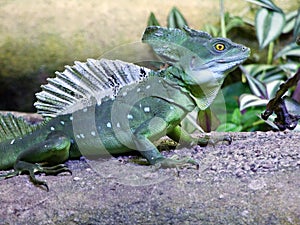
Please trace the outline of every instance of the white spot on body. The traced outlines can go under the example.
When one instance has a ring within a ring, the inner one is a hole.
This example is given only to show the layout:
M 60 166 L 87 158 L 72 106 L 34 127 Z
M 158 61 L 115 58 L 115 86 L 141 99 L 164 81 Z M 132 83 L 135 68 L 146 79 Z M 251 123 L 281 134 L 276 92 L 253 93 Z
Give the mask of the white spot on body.
M 120 123 L 118 121 L 117 126 L 119 129 L 120 127 Z
M 144 112 L 150 112 L 150 107 L 144 107 Z
M 147 84 L 146 89 L 149 89 L 150 87 L 150 85 L 148 85 Z
M 111 128 L 111 123 L 109 122 L 105 125 L 109 128 Z
M 70 119 L 71 122 L 73 120 L 73 116 L 70 116 L 69 120 Z
M 133 115 L 129 114 L 127 116 L 128 119 L 133 119 Z
M 79 134 L 75 136 L 78 137 L 76 138 L 80 139 L 80 135 Z
M 96 136 L 96 132 L 94 131 L 92 131 L 91 134 L 92 136 Z
M 84 139 L 85 137 L 85 135 L 84 134 L 80 134 L 80 137 Z
M 127 94 L 127 92 L 125 92 L 121 95 L 126 96 Z
M 15 140 L 14 138 L 10 143 L 11 145 L 14 144 Z
M 65 123 L 64 121 L 60 121 L 60 122 L 63 126 Z
M 174 110 L 174 107 L 172 106 L 169 107 L 171 108 L 169 109 Z
M 142 90 L 139 88 L 138 87 L 137 92 L 140 92 Z
M 87 108 L 85 108 L 84 107 L 83 112 L 87 112 Z
M 53 131 L 56 129 L 53 127 L 51 127 L 50 130 Z

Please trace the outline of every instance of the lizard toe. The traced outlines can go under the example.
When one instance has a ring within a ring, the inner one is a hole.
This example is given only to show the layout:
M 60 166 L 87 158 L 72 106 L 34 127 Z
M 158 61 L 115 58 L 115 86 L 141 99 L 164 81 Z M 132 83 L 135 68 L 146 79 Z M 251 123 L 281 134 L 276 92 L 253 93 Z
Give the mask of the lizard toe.
M 157 165 L 158 163 L 160 167 L 165 168 L 175 168 L 184 167 L 192 165 L 195 165 L 197 170 L 198 168 L 199 170 L 199 163 L 195 160 L 189 157 L 188 157 L 181 159 L 174 159 L 174 157 L 172 158 L 164 158 L 157 162 Z

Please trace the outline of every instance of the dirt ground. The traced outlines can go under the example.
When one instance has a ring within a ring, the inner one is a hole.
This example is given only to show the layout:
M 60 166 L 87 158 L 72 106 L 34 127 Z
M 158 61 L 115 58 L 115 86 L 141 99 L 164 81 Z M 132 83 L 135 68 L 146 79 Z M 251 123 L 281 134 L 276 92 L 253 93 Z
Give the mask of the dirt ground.
M 83 159 L 79 160 L 67 161 L 69 168 L 73 171 L 73 175 L 44 176 L 40 174 L 39 178 L 47 181 L 50 189 L 49 193 L 43 188 L 34 186 L 25 175 L 20 176 L 0 181 L 0 224 L 151 224 L 300 224 L 300 157 L 299 142 L 300 134 L 291 132 L 256 132 L 252 133 L 232 133 L 233 143 L 229 146 L 225 144 L 219 144 L 215 146 L 186 148 L 164 151 L 163 153 L 169 157 L 175 154 L 180 157 L 191 156 L 200 162 L 199 171 L 192 167 L 179 169 L 179 175 L 176 169 L 160 169 L 144 165 L 137 165 L 134 161 L 136 157 L 124 156 L 116 158 L 105 159 L 97 162 L 87 162 Z

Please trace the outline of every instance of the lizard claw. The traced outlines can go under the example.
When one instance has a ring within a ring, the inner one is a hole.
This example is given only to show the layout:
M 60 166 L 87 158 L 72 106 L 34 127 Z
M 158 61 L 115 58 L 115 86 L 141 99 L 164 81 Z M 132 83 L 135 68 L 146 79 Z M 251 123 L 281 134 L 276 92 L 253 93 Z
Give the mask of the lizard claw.
M 160 165 L 159 166 L 159 167 L 166 168 L 176 168 L 186 166 L 189 164 L 195 165 L 197 170 L 199 169 L 199 163 L 195 160 L 189 157 L 188 157 L 181 159 L 174 159 L 174 155 L 172 158 L 163 158 L 159 160 L 156 164 Z
M 217 143 L 222 142 L 227 142 L 227 145 L 230 145 L 232 142 L 232 137 L 228 135 L 219 135 L 221 136 L 217 135 L 219 136 L 205 136 L 204 138 L 200 138 L 198 142 L 198 145 L 202 147 L 209 145 L 215 146 Z
M 36 164 L 34 165 L 36 166 L 29 170 L 30 177 L 33 183 L 37 185 L 42 185 L 46 187 L 47 191 L 49 191 L 49 188 L 46 182 L 47 181 L 39 180 L 35 177 L 35 173 L 37 172 L 40 173 L 44 173 L 47 175 L 55 175 L 64 172 L 69 172 L 72 176 L 72 173 L 70 169 L 66 166 L 64 164 L 60 164 L 50 167 L 46 167 L 38 165 L 40 164 Z
M 36 178 L 35 174 L 38 173 L 44 173 L 47 175 L 55 175 L 63 172 L 67 172 L 71 174 L 72 175 L 71 171 L 68 167 L 63 164 L 59 164 L 54 166 L 49 167 L 41 166 L 39 163 L 33 164 L 25 162 L 18 162 L 20 163 L 16 166 L 15 171 L 6 174 L 2 174 L 1 173 L 0 178 L 7 179 L 21 174 L 26 172 L 29 173 L 30 178 L 32 182 L 36 185 L 40 185 L 45 186 L 45 187 L 49 192 L 49 188 L 46 182 L 47 181 L 40 180 Z

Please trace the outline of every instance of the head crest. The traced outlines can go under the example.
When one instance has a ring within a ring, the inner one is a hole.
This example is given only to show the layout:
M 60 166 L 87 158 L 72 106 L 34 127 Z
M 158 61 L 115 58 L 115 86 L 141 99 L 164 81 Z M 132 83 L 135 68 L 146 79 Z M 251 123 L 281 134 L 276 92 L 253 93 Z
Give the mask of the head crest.
M 189 26 L 184 26 L 183 29 L 190 37 L 197 37 L 207 39 L 209 40 L 212 39 L 212 36 L 206 32 L 202 31 L 195 30 L 188 27 Z

